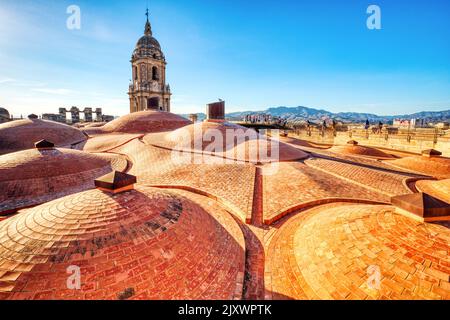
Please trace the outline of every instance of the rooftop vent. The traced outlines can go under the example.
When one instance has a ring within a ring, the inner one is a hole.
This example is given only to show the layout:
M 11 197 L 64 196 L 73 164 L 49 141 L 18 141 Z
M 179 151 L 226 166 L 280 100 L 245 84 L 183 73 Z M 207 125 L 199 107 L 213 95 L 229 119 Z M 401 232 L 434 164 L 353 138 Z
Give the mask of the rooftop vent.
M 438 157 L 442 155 L 443 154 L 439 151 L 433 149 L 430 149 L 422 151 L 422 155 L 426 157 Z
M 54 143 L 48 141 L 44 139 L 39 141 L 34 144 L 36 149 L 53 149 L 54 147 Z
M 213 103 L 207 105 L 207 109 L 206 112 L 207 116 L 207 120 L 220 122 L 224 121 L 225 117 L 225 103 L 224 101 L 221 101 Z
M 354 145 L 354 146 L 358 145 L 358 142 L 354 140 L 351 140 L 346 143 L 349 145 Z
M 134 189 L 134 185 L 137 181 L 135 176 L 121 172 L 117 171 L 112 172 L 94 180 L 95 185 L 97 189 L 107 192 L 114 193 L 118 193 Z
M 449 204 L 424 193 L 413 193 L 415 194 L 410 194 L 392 197 L 391 202 L 397 209 L 396 211 L 401 214 L 405 215 L 421 222 L 428 222 L 450 220 L 450 204 Z

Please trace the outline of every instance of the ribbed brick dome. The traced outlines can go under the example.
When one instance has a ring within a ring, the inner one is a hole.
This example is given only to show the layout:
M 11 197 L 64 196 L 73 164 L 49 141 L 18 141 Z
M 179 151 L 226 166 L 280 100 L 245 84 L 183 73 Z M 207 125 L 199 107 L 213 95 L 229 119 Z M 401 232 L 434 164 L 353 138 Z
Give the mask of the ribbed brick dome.
M 35 142 L 44 139 L 51 141 L 57 146 L 67 146 L 86 140 L 86 136 L 78 129 L 67 125 L 51 121 L 35 119 L 23 119 L 0 124 L 0 154 L 8 153 L 33 148 Z
M 272 239 L 267 255 L 267 268 L 272 271 L 266 278 L 266 285 L 271 288 L 275 299 L 375 299 L 392 299 L 396 300 L 415 299 L 450 299 L 450 292 L 448 282 L 450 274 L 448 250 L 450 231 L 444 226 L 427 223 L 420 225 L 414 220 L 395 213 L 395 208 L 387 206 L 331 204 L 304 211 L 286 221 Z M 379 282 L 373 277 L 378 272 Z
M 175 114 L 167 112 L 149 110 L 140 112 L 131 113 L 114 120 L 99 128 L 106 132 L 136 133 L 148 133 L 168 131 L 173 130 L 192 123 L 188 120 Z
M 65 195 L 95 187 L 92 180 L 115 169 L 125 169 L 127 164 L 126 160 L 117 155 L 109 155 L 101 156 L 75 150 L 59 148 L 51 149 L 30 149 L 0 156 L 0 200 L 0 212 L 2 212 L 37 204 L 57 198 Z
M 276 157 L 271 158 L 271 142 L 265 137 L 253 130 L 245 127 L 228 122 L 203 121 L 198 123 L 189 125 L 167 133 L 151 135 L 146 135 L 143 140 L 149 144 L 167 148 L 212 154 L 243 161 L 247 161 L 272 162 Z M 308 156 L 305 152 L 281 142 L 279 142 L 279 160 L 284 161 L 302 159 Z M 263 148 L 260 155 L 260 143 L 264 143 L 268 153 Z M 220 151 L 211 147 L 212 144 L 222 147 Z M 219 135 L 219 139 L 216 145 L 215 134 Z M 233 135 L 240 137 L 240 141 L 237 137 L 233 139 Z
M 28 210 L 9 219 L 0 222 L 0 299 L 199 299 L 229 299 L 241 297 L 244 265 L 244 241 L 241 231 L 233 219 L 224 210 L 208 201 L 187 199 L 180 193 L 138 186 L 136 189 L 114 194 L 95 189 L 68 196 Z M 81 286 L 78 291 L 67 287 L 69 266 L 81 267 Z M 194 195 L 191 199 L 200 199 Z

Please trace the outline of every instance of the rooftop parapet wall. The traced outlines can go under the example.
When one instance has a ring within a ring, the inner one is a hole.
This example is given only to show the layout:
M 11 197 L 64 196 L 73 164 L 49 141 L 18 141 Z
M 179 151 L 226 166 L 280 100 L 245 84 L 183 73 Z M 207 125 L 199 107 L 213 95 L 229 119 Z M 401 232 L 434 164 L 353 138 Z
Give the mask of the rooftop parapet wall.
M 296 136 L 300 139 L 318 143 L 342 145 L 346 145 L 349 139 L 358 141 L 360 145 L 385 148 L 421 154 L 422 150 L 431 149 L 435 149 L 441 151 L 443 157 L 450 157 L 450 132 L 438 131 L 431 129 L 413 130 L 408 133 L 407 131 L 401 131 L 397 133 L 390 133 L 384 129 L 380 132 L 375 132 L 371 129 L 367 130 L 361 129 L 355 129 L 347 131 L 340 131 L 334 132 L 330 129 L 324 131 L 314 128 L 309 130 L 306 129 L 294 130 L 289 134 Z

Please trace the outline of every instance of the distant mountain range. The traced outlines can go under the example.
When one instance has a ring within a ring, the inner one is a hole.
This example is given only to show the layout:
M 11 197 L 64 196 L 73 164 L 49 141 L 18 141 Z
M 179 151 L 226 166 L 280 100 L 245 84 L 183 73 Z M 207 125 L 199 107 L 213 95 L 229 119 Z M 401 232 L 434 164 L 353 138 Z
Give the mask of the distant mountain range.
M 395 119 L 402 119 L 406 120 L 411 119 L 425 119 L 429 122 L 450 121 L 450 110 L 440 111 L 426 111 L 410 114 L 387 116 L 383 116 L 369 113 L 345 112 L 334 113 L 322 109 L 318 109 L 301 106 L 295 107 L 289 107 L 281 106 L 279 107 L 273 107 L 263 111 L 251 111 L 235 112 L 226 114 L 226 118 L 230 120 L 241 120 L 248 114 L 256 114 L 261 113 L 268 114 L 273 116 L 285 118 L 289 120 L 300 120 L 321 121 L 327 119 L 333 119 L 344 122 L 363 122 L 367 120 L 374 122 L 382 121 L 384 123 L 391 122 Z M 206 118 L 205 113 L 199 113 L 198 117 L 200 121 Z M 185 117 L 189 115 L 181 115 Z

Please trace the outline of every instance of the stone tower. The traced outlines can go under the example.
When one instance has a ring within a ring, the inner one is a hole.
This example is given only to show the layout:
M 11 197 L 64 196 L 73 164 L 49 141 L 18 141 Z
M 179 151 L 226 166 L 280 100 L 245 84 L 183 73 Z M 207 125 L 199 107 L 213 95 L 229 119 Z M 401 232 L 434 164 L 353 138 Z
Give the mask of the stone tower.
M 166 61 L 158 41 L 152 36 L 152 32 L 147 10 L 147 18 L 144 35 L 139 39 L 133 52 L 131 60 L 132 66 L 132 80 L 129 87 L 130 113 L 147 110 L 157 110 L 170 112 L 170 100 L 171 94 L 169 85 L 166 82 Z

